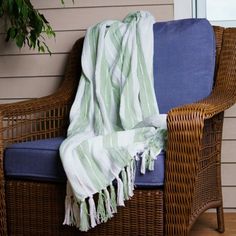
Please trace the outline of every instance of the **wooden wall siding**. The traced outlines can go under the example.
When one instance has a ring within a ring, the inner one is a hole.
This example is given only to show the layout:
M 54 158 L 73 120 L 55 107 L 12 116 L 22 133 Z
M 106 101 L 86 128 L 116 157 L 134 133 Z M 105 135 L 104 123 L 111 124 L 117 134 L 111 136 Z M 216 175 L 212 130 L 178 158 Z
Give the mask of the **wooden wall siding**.
M 229 109 L 225 111 L 225 117 L 236 117 L 236 104 L 230 108 Z
M 48 54 L 44 55 L 43 53 L 39 55 L 18 55 L 6 56 L 2 56 L 0 62 L 0 78 L 9 78 L 17 80 L 13 78 L 22 79 L 25 77 L 46 76 L 58 76 L 63 74 L 64 70 L 64 66 L 66 62 L 67 54 L 55 54 L 51 56 Z M 28 92 L 28 88 L 24 88 L 26 93 Z M 24 83 L 23 79 L 21 83 Z M 2 80 L 3 82 L 7 80 Z
M 47 18 L 56 31 L 56 39 L 46 40 L 52 52 L 51 58 L 48 54 L 40 54 L 36 51 L 31 50 L 24 48 L 20 50 L 12 43 L 6 43 L 4 34 L 2 33 L 4 28 L 4 22 L 0 20 L 0 103 L 6 103 L 28 99 L 47 95 L 56 90 L 62 80 L 65 62 L 69 51 L 74 41 L 78 38 L 84 35 L 87 27 L 105 19 L 121 19 L 129 12 L 142 9 L 150 11 L 155 16 L 158 21 L 170 20 L 174 18 L 173 12 L 174 8 L 173 0 L 95 0 L 75 0 L 74 4 L 69 0 L 65 0 L 65 6 L 61 5 L 60 0 L 32 0 L 33 5 L 42 12 Z M 225 112 L 225 117 L 222 148 L 222 176 L 224 200 L 224 208 L 231 210 L 236 210 L 236 113 L 236 105 Z
M 229 186 L 227 187 L 223 187 L 223 204 L 225 209 L 229 209 L 230 211 L 234 211 L 235 213 L 236 209 L 236 187 L 234 186 Z
M 225 117 L 224 121 L 223 130 L 223 139 L 228 140 L 232 140 L 236 139 L 236 118 L 234 117 Z
M 61 78 L 59 77 L 50 77 L 46 76 L 44 77 L 27 77 L 19 78 L 18 80 L 14 80 L 7 78 L 2 78 L 0 79 L 0 83 L 4 83 L 4 87 L 0 86 L 0 93 L 2 97 L 10 99 L 13 97 L 20 98 L 32 98 L 41 96 L 42 92 L 46 95 L 52 94 L 59 85 L 60 83 Z M 22 83 L 27 85 L 28 88 L 32 88 L 34 87 L 38 89 L 29 89 L 26 94 L 24 89 L 20 89 L 22 88 Z
M 173 0 L 117 0 L 119 1 L 111 0 L 95 0 L 97 1 L 91 0 L 75 0 L 74 3 L 70 0 L 65 0 L 65 5 L 60 4 L 60 1 L 56 0 L 49 0 L 51 1 L 45 0 L 31 0 L 32 4 L 38 9 L 51 9 L 69 7 L 77 8 L 88 7 L 96 8 L 100 7 L 121 6 L 132 6 L 134 5 L 139 6 L 160 5 L 173 5 Z
M 49 47 L 53 54 L 53 55 L 56 54 L 60 53 L 61 54 L 65 54 L 69 52 L 71 48 L 73 42 L 74 42 L 85 34 L 85 30 L 76 30 L 72 31 L 57 31 L 56 34 L 56 38 L 49 39 L 45 39 Z M 0 56 L 21 55 L 38 54 L 38 52 L 34 50 L 30 50 L 26 47 L 23 48 L 19 50 L 12 42 L 6 42 L 5 39 L 5 34 L 0 34 Z
M 225 111 L 225 118 L 223 128 L 223 132 L 222 153 L 222 178 L 223 194 L 223 198 L 224 208 L 228 211 L 236 211 L 236 105 L 233 106 L 233 107 Z
M 235 139 L 229 140 L 223 140 L 222 145 L 222 163 L 232 163 L 236 162 L 236 137 Z M 235 171 L 236 173 L 236 170 Z
M 4 22 L 0 20 L 0 103 L 6 103 L 47 95 L 56 90 L 60 83 L 64 72 L 64 67 L 66 59 L 71 48 L 76 39 L 82 37 L 85 33 L 86 28 L 100 21 L 107 19 L 121 19 L 130 12 L 140 10 L 145 10 L 149 11 L 155 16 L 158 21 L 173 20 L 173 0 L 122 0 L 118 1 L 112 0 L 75 0 L 74 5 L 71 0 L 65 0 L 64 7 L 59 0 L 32 0 L 33 5 L 44 14 L 56 32 L 56 39 L 46 40 L 52 52 L 52 56 L 45 54 L 40 54 L 36 51 L 25 48 L 20 50 L 12 43 L 6 43 L 3 31 L 4 27 Z
M 52 26 L 56 31 L 66 28 L 68 30 L 76 30 L 81 29 L 85 30 L 90 26 L 102 20 L 113 19 L 121 19 L 130 12 L 133 12 L 137 10 L 146 10 L 150 12 L 155 16 L 158 21 L 162 21 L 170 19 L 173 15 L 173 7 L 170 5 L 154 5 L 152 6 L 126 6 L 108 7 L 102 8 L 104 7 L 94 8 L 70 8 L 66 9 L 62 8 L 56 11 L 51 9 L 44 10 L 40 11 L 45 15 Z

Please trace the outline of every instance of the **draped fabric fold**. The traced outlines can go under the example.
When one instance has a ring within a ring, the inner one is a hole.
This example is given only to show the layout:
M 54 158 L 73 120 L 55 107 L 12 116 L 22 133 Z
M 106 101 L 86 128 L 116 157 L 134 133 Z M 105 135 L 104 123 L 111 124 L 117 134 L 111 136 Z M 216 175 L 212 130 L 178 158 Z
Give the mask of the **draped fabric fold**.
M 126 200 L 132 197 L 134 188 L 135 158 L 142 158 L 142 174 L 147 168 L 153 171 L 153 161 L 164 147 L 166 134 L 166 115 L 159 113 L 158 106 L 156 101 L 153 83 L 153 24 L 155 20 L 149 12 L 139 11 L 128 15 L 123 21 L 105 21 L 89 28 L 86 34 L 82 55 L 82 73 L 77 93 L 70 114 L 70 124 L 67 137 L 60 147 L 61 159 L 68 179 L 67 188 L 65 220 L 64 224 L 78 226 L 83 232 L 101 223 L 105 222 L 117 212 L 117 206 L 124 206 Z M 96 201 L 94 197 L 96 193 L 98 197 Z

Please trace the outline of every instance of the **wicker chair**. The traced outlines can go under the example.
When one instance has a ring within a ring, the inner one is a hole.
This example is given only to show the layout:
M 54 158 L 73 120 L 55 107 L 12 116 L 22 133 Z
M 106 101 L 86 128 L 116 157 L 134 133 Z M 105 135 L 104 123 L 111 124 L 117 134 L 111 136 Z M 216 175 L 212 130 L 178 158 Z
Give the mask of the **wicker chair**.
M 224 111 L 236 102 L 236 29 L 226 29 L 219 27 L 214 27 L 217 43 L 217 51 L 215 81 L 214 89 L 210 96 L 196 103 L 172 109 L 168 114 L 168 143 L 166 160 L 165 181 L 164 189 L 137 189 L 133 198 L 127 203 L 125 208 L 120 208 L 115 217 L 106 223 L 94 228 L 87 233 L 79 233 L 75 228 L 62 226 L 64 210 L 65 184 L 40 182 L 9 179 L 5 179 L 3 167 L 3 156 L 5 147 L 12 143 L 49 138 L 65 135 L 68 124 L 68 115 L 77 87 L 77 77 L 80 72 L 79 59 L 83 40 L 78 40 L 72 49 L 65 72 L 65 78 L 59 89 L 50 96 L 18 103 L 0 105 L 0 235 L 108 235 L 175 235 L 186 236 L 199 215 L 209 208 L 217 208 L 218 231 L 223 232 L 224 228 L 222 201 L 220 160 L 222 131 Z

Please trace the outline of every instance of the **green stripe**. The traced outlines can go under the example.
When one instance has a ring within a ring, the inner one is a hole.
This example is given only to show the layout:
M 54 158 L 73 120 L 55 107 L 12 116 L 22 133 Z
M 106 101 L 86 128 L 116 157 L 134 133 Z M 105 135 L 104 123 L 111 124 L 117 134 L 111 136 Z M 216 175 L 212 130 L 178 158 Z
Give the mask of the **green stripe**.
M 153 90 L 153 79 L 151 82 L 149 79 L 147 69 L 146 71 L 145 60 L 143 54 L 143 50 L 141 46 L 140 37 L 141 36 L 137 33 L 136 35 L 137 39 L 137 45 L 138 51 L 137 49 L 138 55 L 138 77 L 140 82 L 141 92 L 140 91 L 141 100 L 143 100 L 143 104 L 142 108 L 144 112 L 143 112 L 145 116 L 146 117 L 150 116 L 156 113 L 155 105 L 155 101 L 153 101 L 153 93 L 150 92 Z
M 86 141 L 80 144 L 77 148 L 78 157 L 85 170 L 87 171 L 89 179 L 97 189 L 102 189 L 104 185 L 108 184 L 107 183 L 104 179 L 103 173 L 99 168 L 99 167 L 93 159 L 91 158 L 90 153 L 88 150 L 88 144 Z

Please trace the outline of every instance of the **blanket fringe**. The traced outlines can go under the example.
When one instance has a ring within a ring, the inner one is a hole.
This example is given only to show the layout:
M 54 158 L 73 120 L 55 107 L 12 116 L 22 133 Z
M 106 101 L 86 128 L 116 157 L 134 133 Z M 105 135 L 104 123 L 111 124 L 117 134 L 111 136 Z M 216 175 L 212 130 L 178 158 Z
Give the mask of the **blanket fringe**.
M 79 229 L 82 231 L 88 231 L 90 229 L 89 218 L 87 206 L 85 199 L 84 201 L 81 201 L 80 206 L 80 222 Z
M 76 200 L 74 199 L 73 198 L 73 203 L 72 207 L 73 211 L 73 216 L 71 217 L 72 221 L 72 225 L 76 225 L 74 226 L 79 227 L 80 225 L 80 207 Z
M 134 186 L 134 174 L 135 174 L 134 170 L 134 166 L 135 164 L 133 160 L 132 161 L 130 165 L 130 167 L 129 165 L 126 170 L 127 172 L 128 191 L 128 196 L 131 197 L 132 197 L 134 193 L 133 194 Z
M 128 200 L 129 198 L 133 196 L 135 172 L 135 162 L 133 159 L 130 164 L 123 169 L 120 174 L 121 177 L 117 176 L 116 178 L 117 182 L 117 194 L 115 188 L 112 183 L 106 188 L 102 190 L 98 193 L 97 210 L 93 196 L 90 196 L 86 202 L 86 199 L 78 203 L 74 197 L 72 191 L 71 187 L 69 183 L 67 185 L 67 194 L 66 198 L 65 205 L 66 210 L 65 217 L 63 224 L 69 225 L 73 225 L 77 227 L 82 231 L 88 231 L 89 229 L 94 227 L 98 224 L 107 222 L 108 219 L 112 217 L 114 213 L 117 213 L 117 206 L 124 206 L 124 200 Z
M 153 171 L 154 169 L 154 161 L 156 158 L 156 156 L 160 153 L 155 153 L 150 149 L 145 149 L 141 155 L 140 154 L 141 158 L 141 163 L 140 172 L 143 174 L 145 174 L 147 169 L 150 171 Z
M 127 175 L 126 168 L 124 168 L 121 173 L 123 184 L 123 190 L 124 196 L 124 200 L 128 200 L 129 199 L 128 192 L 128 179 Z
M 65 217 L 63 223 L 63 225 L 75 225 L 74 223 L 74 219 L 73 202 L 74 202 L 73 197 L 72 190 L 70 185 L 67 181 L 66 195 L 65 202 Z
M 103 194 L 101 190 L 99 193 L 97 208 L 97 222 L 98 224 L 103 223 L 107 221 L 106 211 L 105 210 L 104 203 Z
M 141 157 L 141 167 L 140 172 L 143 174 L 147 173 L 146 172 L 146 168 L 147 162 L 149 155 L 149 150 L 145 149 L 142 154 Z
M 117 182 L 117 188 L 118 186 L 117 193 L 117 205 L 120 206 L 125 206 L 124 201 L 124 189 L 122 180 L 118 177 L 116 178 Z
M 92 228 L 96 226 L 97 224 L 96 219 L 97 221 L 97 216 L 95 204 L 94 200 L 92 196 L 90 196 L 89 199 L 89 204 L 90 214 L 90 218 L 91 226 Z
M 111 207 L 112 213 L 117 213 L 117 208 L 116 195 L 115 190 L 113 184 L 110 184 L 109 188 L 110 187 L 111 204 Z
M 153 151 L 151 149 L 149 152 L 149 157 L 147 161 L 147 167 L 149 171 L 153 171 L 154 169 L 154 161 L 156 157 L 155 153 L 151 152 Z
M 73 214 L 72 207 L 72 203 L 71 196 L 66 196 L 65 201 L 65 219 L 64 217 L 63 225 L 72 225 L 71 218 L 71 217 Z
M 111 201 L 109 193 L 107 189 L 102 190 L 104 191 L 104 199 L 105 197 L 104 201 L 105 199 L 106 213 L 108 218 L 114 217 L 113 216 L 111 206 Z

